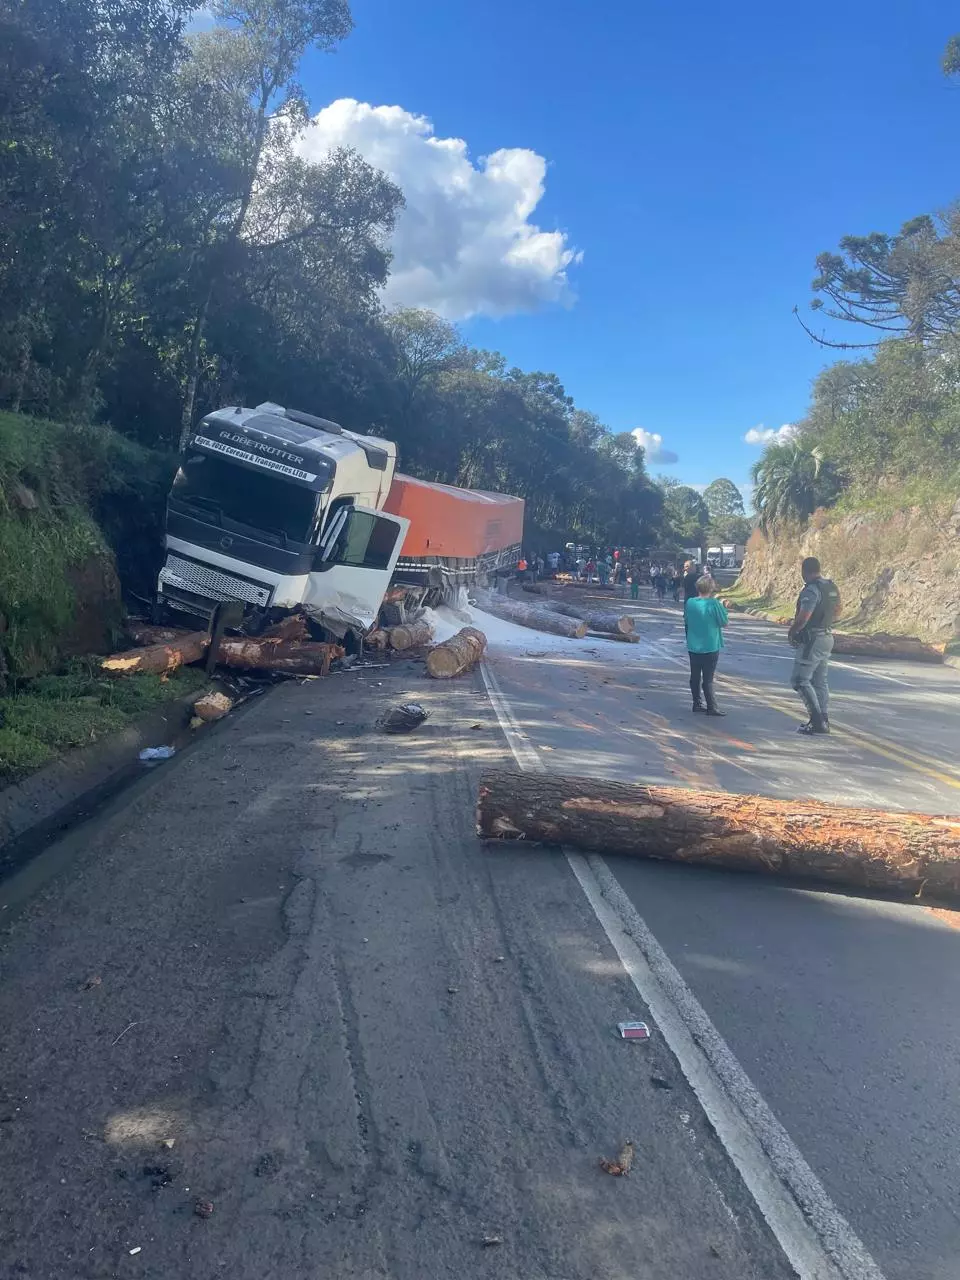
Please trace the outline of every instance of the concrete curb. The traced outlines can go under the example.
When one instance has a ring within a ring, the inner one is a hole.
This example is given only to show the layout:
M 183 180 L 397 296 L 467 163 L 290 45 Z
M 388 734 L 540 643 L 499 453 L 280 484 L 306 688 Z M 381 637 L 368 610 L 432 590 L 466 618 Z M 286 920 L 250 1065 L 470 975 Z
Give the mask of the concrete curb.
M 30 835 L 54 830 L 65 825 L 109 790 L 138 762 L 139 751 L 144 747 L 168 742 L 187 726 L 192 706 L 202 691 L 197 690 L 156 709 L 127 727 L 88 746 L 75 749 L 21 781 L 0 791 L 0 873 L 8 870 L 12 860 L 10 846 Z

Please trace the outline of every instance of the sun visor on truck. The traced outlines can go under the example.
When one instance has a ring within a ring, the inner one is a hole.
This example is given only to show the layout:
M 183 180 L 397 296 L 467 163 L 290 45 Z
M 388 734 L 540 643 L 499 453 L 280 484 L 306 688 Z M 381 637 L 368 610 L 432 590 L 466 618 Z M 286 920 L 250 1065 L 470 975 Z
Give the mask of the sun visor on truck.
M 327 488 L 336 470 L 334 461 L 308 448 L 297 447 L 303 443 L 273 430 L 273 422 L 268 415 L 259 418 L 249 419 L 243 428 L 229 426 L 214 419 L 202 420 L 190 442 L 190 447 L 262 472 L 281 477 L 319 492 Z M 289 425 L 277 420 L 277 426 Z

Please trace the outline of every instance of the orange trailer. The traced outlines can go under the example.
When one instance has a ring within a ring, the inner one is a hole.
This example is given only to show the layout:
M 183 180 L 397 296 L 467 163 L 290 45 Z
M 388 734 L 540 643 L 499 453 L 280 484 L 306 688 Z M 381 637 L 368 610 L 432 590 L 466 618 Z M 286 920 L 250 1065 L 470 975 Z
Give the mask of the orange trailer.
M 467 584 L 476 580 L 478 572 L 489 573 L 501 568 L 514 568 L 519 557 L 523 530 L 524 501 L 517 497 L 426 482 L 396 473 L 383 509 L 386 513 L 404 517 L 411 520 L 395 576 L 395 580 L 433 586 Z

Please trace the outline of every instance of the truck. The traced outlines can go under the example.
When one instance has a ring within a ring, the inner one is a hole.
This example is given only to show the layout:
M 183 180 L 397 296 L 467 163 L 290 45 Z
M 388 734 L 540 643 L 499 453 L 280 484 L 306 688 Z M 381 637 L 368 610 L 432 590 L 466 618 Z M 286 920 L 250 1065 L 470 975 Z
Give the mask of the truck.
M 164 563 L 159 573 L 154 611 L 155 620 L 184 615 L 207 623 L 221 604 L 233 601 L 242 608 L 243 629 L 253 635 L 290 613 L 302 612 L 315 632 L 353 646 L 386 612 L 388 621 L 400 621 L 422 607 L 456 599 L 463 589 L 514 570 L 521 551 L 524 503 L 520 498 L 426 482 L 396 472 L 397 448 L 393 441 L 348 430 L 334 421 L 269 401 L 253 407 L 221 408 L 205 415 L 187 438 L 167 501 Z

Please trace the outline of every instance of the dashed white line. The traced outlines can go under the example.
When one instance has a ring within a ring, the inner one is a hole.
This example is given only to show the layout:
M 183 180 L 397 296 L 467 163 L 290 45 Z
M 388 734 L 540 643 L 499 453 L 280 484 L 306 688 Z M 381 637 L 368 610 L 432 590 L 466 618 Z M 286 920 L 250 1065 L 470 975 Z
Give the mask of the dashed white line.
M 787 1134 L 627 896 L 603 859 L 567 852 L 567 860 L 581 888 L 630 979 L 648 1008 L 714 1129 L 766 1221 L 801 1280 L 884 1280 L 882 1273 Z M 545 773 L 544 763 L 517 720 L 488 660 L 481 664 L 482 677 L 499 722 L 520 770 Z

